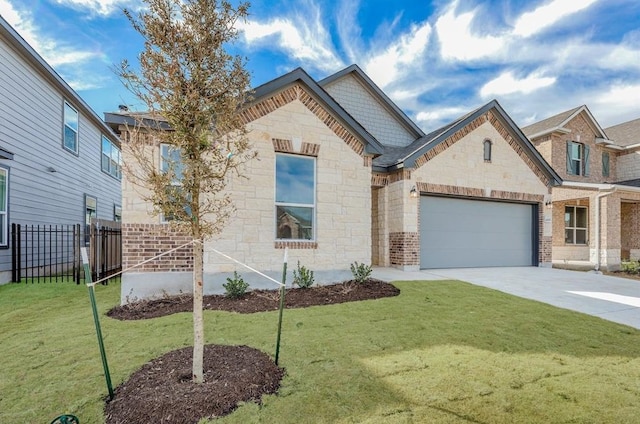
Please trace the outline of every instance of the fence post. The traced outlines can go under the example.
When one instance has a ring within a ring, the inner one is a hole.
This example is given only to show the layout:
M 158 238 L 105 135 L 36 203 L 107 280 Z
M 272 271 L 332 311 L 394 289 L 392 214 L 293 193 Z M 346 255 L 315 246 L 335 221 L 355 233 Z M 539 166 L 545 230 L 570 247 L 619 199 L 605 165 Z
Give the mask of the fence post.
M 20 246 L 18 240 L 18 236 L 20 229 L 19 224 L 11 223 L 12 255 L 12 282 L 20 282 L 20 267 L 19 256 Z
M 74 272 L 76 284 L 80 284 L 81 278 L 81 263 L 80 240 L 81 236 L 80 229 L 80 224 L 75 224 L 74 227 Z

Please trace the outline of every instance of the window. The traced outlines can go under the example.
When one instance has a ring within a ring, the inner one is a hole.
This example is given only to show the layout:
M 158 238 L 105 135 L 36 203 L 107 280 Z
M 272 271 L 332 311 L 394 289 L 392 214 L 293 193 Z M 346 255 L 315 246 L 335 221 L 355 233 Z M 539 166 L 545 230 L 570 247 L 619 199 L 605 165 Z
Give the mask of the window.
M 118 205 L 114 205 L 113 220 L 117 222 L 121 222 L 122 218 L 122 207 Z
M 161 157 L 160 159 L 161 171 L 165 173 L 172 171 L 173 175 L 173 178 L 170 185 L 166 187 L 167 193 L 170 199 L 181 198 L 183 197 L 182 188 L 183 168 L 180 149 L 167 144 L 161 144 L 160 149 Z M 176 219 L 176 217 L 171 214 L 161 215 L 161 222 L 168 222 Z M 185 205 L 184 209 L 187 215 L 191 216 L 191 210 L 189 205 Z
M 483 144 L 484 152 L 484 161 L 487 162 L 491 162 L 492 150 L 492 144 L 491 140 L 486 139 L 488 140 L 484 140 Z
M 108 138 L 103 135 L 102 138 L 102 157 L 101 155 L 102 171 L 103 171 L 120 180 L 122 175 L 121 153 L 119 148 L 112 142 Z
M 0 167 L 0 247 L 8 247 L 8 179 L 9 173 L 8 169 Z
M 586 207 L 572 206 L 565 206 L 565 244 L 572 244 L 587 245 L 587 233 L 588 211 Z
M 602 176 L 605 177 L 609 177 L 610 175 L 610 154 L 607 152 L 603 152 L 602 155 Z
M 92 219 L 97 217 L 97 200 L 95 197 L 85 194 L 85 243 L 88 245 L 90 241 L 91 221 Z
M 275 203 L 276 209 L 276 239 L 285 240 L 314 240 L 315 236 L 314 222 L 315 218 L 315 172 L 316 162 L 314 157 L 297 156 L 285 154 L 276 154 L 276 199 Z
M 180 149 L 167 144 L 161 144 L 160 148 L 161 150 L 161 168 L 162 172 L 168 172 L 172 170 L 175 176 L 172 182 L 172 185 L 180 185 L 183 177 L 182 173 L 183 169 L 181 158 L 181 154 Z
M 65 101 L 64 104 L 64 125 L 63 144 L 64 148 L 76 154 L 78 153 L 78 125 L 79 121 L 78 116 L 78 112 L 70 105 Z
M 567 174 L 572 175 L 578 175 L 589 176 L 589 147 L 583 144 L 571 141 L 567 141 Z

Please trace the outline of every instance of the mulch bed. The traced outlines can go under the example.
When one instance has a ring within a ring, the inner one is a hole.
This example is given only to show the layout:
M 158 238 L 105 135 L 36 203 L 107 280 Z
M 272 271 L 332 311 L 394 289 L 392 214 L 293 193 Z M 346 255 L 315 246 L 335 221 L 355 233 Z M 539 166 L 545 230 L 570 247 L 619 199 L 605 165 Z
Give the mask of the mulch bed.
M 399 289 L 383 280 L 370 279 L 361 285 L 353 281 L 307 288 L 287 288 L 285 295 L 285 308 L 298 308 L 319 305 L 333 304 L 395 296 L 399 294 Z M 138 302 L 112 308 L 107 314 L 109 317 L 122 320 L 132 320 L 154 318 L 180 312 L 191 312 L 193 308 L 193 299 L 191 295 L 166 296 L 159 299 Z M 204 296 L 203 303 L 204 310 L 219 310 L 242 313 L 252 313 L 277 310 L 279 306 L 279 290 L 254 290 L 237 299 L 231 299 L 221 295 L 210 295 Z
M 192 347 L 184 348 L 170 352 L 146 364 L 115 390 L 114 400 L 105 403 L 106 424 L 144 423 L 183 424 L 196 423 L 203 418 L 214 418 L 229 414 L 242 402 L 254 401 L 259 403 L 263 395 L 276 393 L 285 372 L 267 354 L 247 346 L 206 345 L 204 353 L 204 383 L 196 384 L 191 381 Z M 298 308 L 396 296 L 401 292 L 395 286 L 380 280 L 371 279 L 361 285 L 351 281 L 330 285 L 307 288 L 290 288 L 285 291 L 285 308 Z M 123 320 L 147 319 L 182 312 L 192 312 L 192 295 L 181 295 L 115 307 L 106 314 L 110 317 Z M 241 299 L 231 299 L 221 295 L 204 296 L 204 309 L 251 313 L 277 310 L 279 306 L 279 291 L 256 290 L 246 293 Z
M 239 402 L 259 401 L 264 394 L 271 394 L 277 391 L 284 373 L 267 354 L 246 346 L 234 346 L 206 345 L 204 356 L 204 383 L 196 384 L 191 381 L 192 347 L 185 348 L 170 352 L 146 364 L 115 390 L 114 399 L 105 406 L 106 424 L 157 423 L 196 423 L 201 419 L 218 417 L 229 413 L 235 409 Z

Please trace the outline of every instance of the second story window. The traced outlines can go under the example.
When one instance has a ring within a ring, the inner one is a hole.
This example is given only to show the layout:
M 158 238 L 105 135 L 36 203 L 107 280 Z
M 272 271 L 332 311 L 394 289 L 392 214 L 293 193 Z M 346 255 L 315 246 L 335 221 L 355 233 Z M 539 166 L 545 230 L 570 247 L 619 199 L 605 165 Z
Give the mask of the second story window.
M 576 175 L 587 176 L 589 173 L 589 147 L 583 144 L 571 141 L 567 141 L 567 175 Z
M 602 155 L 602 176 L 605 177 L 609 177 L 610 175 L 610 156 L 609 152 L 603 152 Z
M 102 150 L 101 161 L 102 171 L 103 171 L 120 180 L 122 176 L 121 165 L 121 156 L 120 149 L 112 142 L 108 138 L 103 135 L 102 138 Z
M 64 118 L 63 141 L 64 148 L 78 155 L 78 136 L 79 116 L 77 110 L 72 107 L 68 102 L 64 102 Z

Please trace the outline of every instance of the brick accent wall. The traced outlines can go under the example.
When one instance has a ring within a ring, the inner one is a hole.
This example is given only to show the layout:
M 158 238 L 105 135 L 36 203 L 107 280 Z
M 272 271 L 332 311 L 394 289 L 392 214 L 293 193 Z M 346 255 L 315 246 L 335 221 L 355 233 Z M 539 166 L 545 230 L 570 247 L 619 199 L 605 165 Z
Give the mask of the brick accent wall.
M 540 237 L 539 258 L 539 263 L 552 263 L 552 237 Z
M 175 230 L 165 224 L 136 224 L 122 223 L 123 263 L 123 268 L 125 269 L 172 249 L 185 244 L 191 241 L 191 237 Z M 162 257 L 135 268 L 127 272 L 193 271 L 192 246 L 188 245 Z
M 418 266 L 420 258 L 419 255 L 419 233 L 415 232 L 389 232 L 390 258 L 391 266 Z

